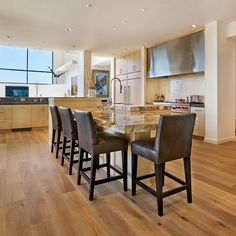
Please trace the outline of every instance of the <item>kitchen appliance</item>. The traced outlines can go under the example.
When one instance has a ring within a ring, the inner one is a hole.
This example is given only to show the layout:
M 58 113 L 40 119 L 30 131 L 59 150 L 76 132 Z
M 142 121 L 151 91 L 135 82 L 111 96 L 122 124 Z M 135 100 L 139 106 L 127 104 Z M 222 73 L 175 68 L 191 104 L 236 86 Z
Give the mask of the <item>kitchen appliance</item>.
M 29 95 L 29 87 L 27 86 L 7 86 L 6 85 L 5 90 L 6 97 L 28 97 Z
M 189 103 L 176 103 L 176 104 L 172 106 L 171 111 L 173 112 L 177 112 L 190 113 L 191 111 L 191 107 Z
M 204 31 L 196 33 L 161 44 L 151 48 L 148 48 L 147 53 L 147 78 L 154 78 L 161 77 L 178 75 L 196 73 L 202 72 L 205 70 L 204 35 Z
M 190 95 L 190 103 L 204 103 L 204 96 L 198 95 Z

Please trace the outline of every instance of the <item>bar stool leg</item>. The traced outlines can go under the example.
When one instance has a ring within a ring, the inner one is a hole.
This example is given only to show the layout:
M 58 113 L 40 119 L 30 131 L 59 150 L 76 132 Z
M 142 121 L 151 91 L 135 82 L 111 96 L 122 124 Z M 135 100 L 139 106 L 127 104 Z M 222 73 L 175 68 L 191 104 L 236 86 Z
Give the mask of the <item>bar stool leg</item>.
M 52 129 L 52 134 L 51 147 L 51 153 L 53 153 L 54 146 L 55 138 L 55 133 L 56 133 L 55 129 Z
M 163 181 L 162 182 L 162 186 L 164 186 L 165 178 L 165 163 L 163 163 L 163 169 L 162 170 L 163 172 L 162 177 L 163 175 L 162 179 Z
M 184 158 L 184 164 L 185 176 L 187 188 L 187 199 L 188 203 L 192 203 L 192 197 L 191 182 L 191 171 L 190 158 Z
M 122 161 L 123 177 L 123 185 L 124 191 L 127 191 L 127 150 L 122 150 Z
M 136 194 L 136 183 L 137 173 L 138 157 L 136 154 L 132 153 L 132 195 L 135 196 Z
M 95 181 L 96 175 L 96 170 L 98 161 L 99 155 L 97 156 L 92 156 L 91 165 L 91 170 L 90 185 L 89 196 L 89 200 L 91 201 L 93 200 L 94 192 Z
M 64 164 L 64 156 L 66 151 L 66 147 L 67 139 L 65 136 L 63 139 L 63 145 L 62 152 L 61 165 L 62 167 Z
M 73 162 L 74 158 L 75 142 L 73 139 L 71 142 L 70 155 L 69 170 L 69 175 L 72 175 Z
M 78 174 L 77 181 L 77 185 L 80 185 L 81 183 L 81 175 L 80 171 L 82 171 L 83 158 L 84 154 L 84 150 L 81 148 L 79 149 L 79 153 L 78 168 Z M 87 157 L 87 152 L 86 155 Z
M 107 176 L 109 179 L 110 175 L 110 153 L 107 153 L 106 155 L 107 169 Z
M 156 182 L 157 198 L 157 202 L 158 212 L 159 216 L 163 216 L 163 195 L 162 197 L 163 191 L 163 174 L 164 164 L 156 164 L 156 163 L 154 164 L 155 168 L 155 176 Z
M 57 134 L 57 138 L 56 151 L 56 158 L 58 158 L 60 143 L 60 141 L 61 131 L 58 131 Z

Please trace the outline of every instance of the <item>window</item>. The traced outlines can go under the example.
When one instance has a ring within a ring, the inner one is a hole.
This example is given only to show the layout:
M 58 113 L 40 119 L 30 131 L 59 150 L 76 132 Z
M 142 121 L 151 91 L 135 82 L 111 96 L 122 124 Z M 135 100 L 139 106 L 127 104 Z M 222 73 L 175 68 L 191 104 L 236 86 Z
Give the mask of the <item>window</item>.
M 9 83 L 27 83 L 48 84 L 52 84 L 53 75 L 48 67 L 53 68 L 53 52 L 51 51 L 42 50 L 34 49 L 18 48 L 6 46 L 0 46 L 0 82 Z

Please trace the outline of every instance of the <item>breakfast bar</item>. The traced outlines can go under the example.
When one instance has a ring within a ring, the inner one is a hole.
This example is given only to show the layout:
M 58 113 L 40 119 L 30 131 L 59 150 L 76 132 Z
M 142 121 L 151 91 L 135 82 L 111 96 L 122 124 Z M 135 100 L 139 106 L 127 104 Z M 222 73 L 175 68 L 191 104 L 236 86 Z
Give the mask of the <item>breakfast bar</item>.
M 49 100 L 49 105 L 65 106 L 72 109 L 73 111 L 78 110 L 88 111 L 92 112 L 94 120 L 98 129 L 115 134 L 124 138 L 128 140 L 129 145 L 128 152 L 128 186 L 131 187 L 131 156 L 130 143 L 135 140 L 145 139 L 150 137 L 154 137 L 156 133 L 156 129 L 158 121 L 160 115 L 166 115 L 171 114 L 171 110 L 168 106 L 164 107 L 154 106 L 156 105 L 150 105 L 138 107 L 124 106 L 120 105 L 103 108 L 101 101 L 101 99 L 96 98 L 53 98 Z M 140 159 L 138 171 L 138 175 L 143 175 L 148 174 L 152 172 L 153 167 L 150 162 L 144 159 Z M 116 152 L 111 154 L 111 164 L 120 170 L 122 165 L 121 161 L 120 152 Z M 105 154 L 103 157 L 101 154 L 100 160 L 105 162 Z M 49 127 L 49 133 L 51 130 Z M 48 137 L 51 137 L 50 133 Z

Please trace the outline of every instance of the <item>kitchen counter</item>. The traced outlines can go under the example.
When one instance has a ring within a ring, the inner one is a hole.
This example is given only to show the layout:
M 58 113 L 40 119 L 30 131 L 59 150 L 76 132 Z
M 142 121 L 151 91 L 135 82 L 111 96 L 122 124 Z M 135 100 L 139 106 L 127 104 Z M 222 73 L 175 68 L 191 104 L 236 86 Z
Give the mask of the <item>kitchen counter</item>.
M 36 104 L 48 104 L 48 98 L 42 97 L 0 97 L 0 105 L 19 105 Z
M 112 110 L 105 112 L 102 111 L 97 109 L 81 109 L 84 110 L 91 111 L 93 115 L 95 121 L 98 127 L 119 133 L 124 134 L 132 134 L 137 133 L 148 132 L 156 129 L 157 125 L 160 115 L 164 115 L 171 114 L 171 110 L 158 110 L 136 111 L 130 111 Z

